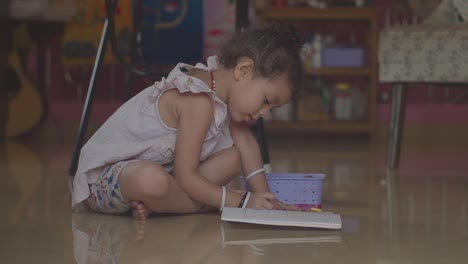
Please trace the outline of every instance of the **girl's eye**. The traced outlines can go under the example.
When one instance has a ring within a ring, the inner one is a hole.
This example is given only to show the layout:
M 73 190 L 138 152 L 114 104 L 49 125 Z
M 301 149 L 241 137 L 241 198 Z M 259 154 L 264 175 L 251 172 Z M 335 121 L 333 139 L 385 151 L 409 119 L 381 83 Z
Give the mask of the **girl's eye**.
M 265 96 L 264 100 L 264 104 L 269 105 L 270 105 L 270 102 L 266 96 Z

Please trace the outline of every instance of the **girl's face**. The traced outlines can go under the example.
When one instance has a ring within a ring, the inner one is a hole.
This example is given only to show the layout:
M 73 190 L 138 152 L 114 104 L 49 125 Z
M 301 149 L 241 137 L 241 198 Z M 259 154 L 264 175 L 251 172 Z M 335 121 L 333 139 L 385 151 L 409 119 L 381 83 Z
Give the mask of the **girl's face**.
M 253 124 L 261 117 L 265 116 L 272 108 L 281 106 L 287 103 L 291 100 L 291 90 L 287 83 L 286 76 L 279 76 L 271 80 L 260 76 L 255 76 L 251 70 L 247 69 L 243 69 L 236 77 L 236 81 L 229 93 L 228 100 L 228 106 L 230 114 L 233 120 L 237 122 L 245 122 L 249 124 Z

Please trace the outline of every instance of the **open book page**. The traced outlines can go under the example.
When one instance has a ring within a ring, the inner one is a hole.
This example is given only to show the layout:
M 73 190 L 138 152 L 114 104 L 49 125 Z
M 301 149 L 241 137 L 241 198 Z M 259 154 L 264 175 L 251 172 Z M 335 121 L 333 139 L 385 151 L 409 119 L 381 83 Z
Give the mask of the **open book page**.
M 225 207 L 220 218 L 224 221 L 229 221 L 247 223 L 269 225 L 285 226 L 308 227 L 331 229 L 341 229 L 342 224 L 340 215 L 327 212 L 307 212 L 293 211 L 271 210 L 257 210 L 246 208 L 241 208 Z
M 226 222 L 221 225 L 222 241 L 223 246 L 232 245 L 259 245 L 282 244 L 305 243 L 341 243 L 341 237 L 337 231 L 327 230 L 308 230 L 286 227 L 256 226 L 239 223 L 228 223 Z

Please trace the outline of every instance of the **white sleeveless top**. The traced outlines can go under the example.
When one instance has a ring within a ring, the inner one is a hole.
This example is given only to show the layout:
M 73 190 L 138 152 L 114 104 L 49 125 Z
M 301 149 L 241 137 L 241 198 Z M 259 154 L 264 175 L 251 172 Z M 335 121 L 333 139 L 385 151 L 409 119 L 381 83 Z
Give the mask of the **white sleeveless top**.
M 163 165 L 167 171 L 171 171 L 174 158 L 175 145 L 177 129 L 169 127 L 162 121 L 158 111 L 158 104 L 160 96 L 169 89 L 177 89 L 182 93 L 188 92 L 197 93 L 207 93 L 211 99 L 214 109 L 214 116 L 202 146 L 201 155 L 201 162 L 214 153 L 232 146 L 233 142 L 229 130 L 230 117 L 227 110 L 227 105 L 217 97 L 214 92 L 200 79 L 185 74 L 180 69 L 184 67 L 208 70 L 215 70 L 217 66 L 217 56 L 208 57 L 207 66 L 200 63 L 194 66 L 180 63 L 169 73 L 168 77 L 145 89 L 125 103 L 98 129 L 81 150 L 77 171 L 73 180 L 72 205 L 74 207 L 90 196 L 88 184 L 94 184 L 105 169 L 119 161 L 132 160 L 151 160 Z

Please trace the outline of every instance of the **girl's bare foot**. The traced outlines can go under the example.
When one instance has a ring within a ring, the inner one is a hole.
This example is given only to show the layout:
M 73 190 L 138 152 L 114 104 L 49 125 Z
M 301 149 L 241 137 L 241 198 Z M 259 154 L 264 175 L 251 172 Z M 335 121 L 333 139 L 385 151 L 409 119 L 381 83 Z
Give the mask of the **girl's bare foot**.
M 133 217 L 137 220 L 144 221 L 151 212 L 142 202 L 138 201 L 131 201 L 132 209 L 132 213 Z

